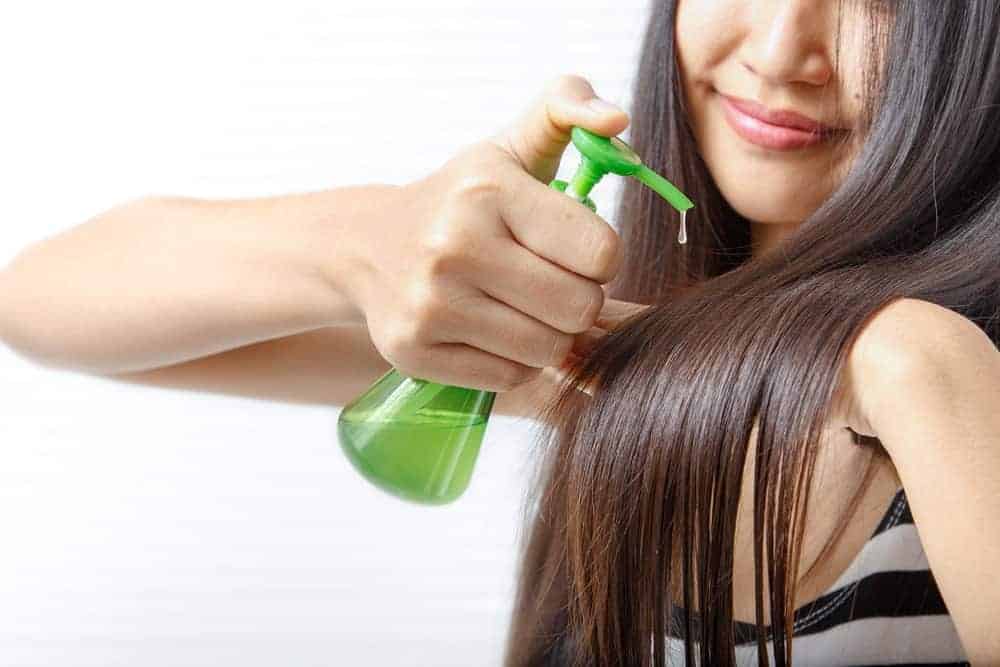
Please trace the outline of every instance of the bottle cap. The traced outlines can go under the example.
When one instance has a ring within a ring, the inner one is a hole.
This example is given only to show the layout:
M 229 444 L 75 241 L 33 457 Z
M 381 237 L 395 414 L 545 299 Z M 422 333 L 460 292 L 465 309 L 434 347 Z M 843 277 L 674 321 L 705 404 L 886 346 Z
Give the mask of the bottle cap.
M 610 173 L 625 176 L 633 176 L 647 185 L 667 200 L 673 207 L 682 212 L 695 206 L 676 186 L 644 165 L 638 155 L 627 143 L 616 137 L 606 137 L 596 134 L 576 125 L 571 130 L 571 140 L 581 154 L 583 160 L 564 191 L 582 201 L 586 199 L 592 189 L 605 174 Z

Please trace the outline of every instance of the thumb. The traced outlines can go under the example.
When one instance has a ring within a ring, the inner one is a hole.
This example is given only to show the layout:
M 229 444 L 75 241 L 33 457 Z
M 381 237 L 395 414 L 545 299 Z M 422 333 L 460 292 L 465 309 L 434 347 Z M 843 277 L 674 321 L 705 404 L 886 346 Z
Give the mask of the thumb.
M 620 300 L 605 296 L 604 302 L 602 307 L 595 322 L 596 326 L 606 330 L 612 330 L 617 328 L 622 325 L 625 321 L 645 311 L 653 305 L 649 304 L 644 304 Z
M 585 331 L 575 334 L 570 356 L 573 361 L 589 355 L 600 342 L 611 332 L 622 326 L 631 318 L 640 314 L 652 306 L 630 302 L 605 297 L 603 307 L 594 325 Z
M 627 127 L 629 120 L 627 113 L 619 107 L 597 97 L 590 83 L 578 74 L 557 76 L 514 122 L 490 138 L 519 162 L 523 169 L 547 185 L 555 176 L 563 153 L 571 139 L 570 131 L 573 126 L 580 126 L 602 136 L 615 136 Z

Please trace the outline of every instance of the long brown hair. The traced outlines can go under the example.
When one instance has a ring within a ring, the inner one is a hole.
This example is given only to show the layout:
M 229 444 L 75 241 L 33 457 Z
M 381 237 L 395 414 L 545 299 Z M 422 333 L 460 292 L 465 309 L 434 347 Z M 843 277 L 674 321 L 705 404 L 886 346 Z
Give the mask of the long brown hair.
M 868 318 L 901 296 L 927 300 L 962 313 L 1000 345 L 1000 22 L 994 0 L 936 3 L 872 0 L 867 4 L 873 22 L 890 16 L 871 51 L 862 144 L 839 188 L 782 244 L 780 251 L 750 257 L 748 223 L 727 204 L 703 164 L 686 118 L 674 50 L 675 1 L 652 2 L 634 86 L 629 140 L 650 167 L 669 176 L 697 205 L 689 212 L 687 245 L 676 245 L 677 216 L 659 196 L 632 180 L 626 183 L 615 218 L 627 255 L 608 295 L 653 306 L 609 334 L 577 368 L 546 410 L 537 444 L 536 476 L 524 501 L 525 529 L 504 665 L 667 665 L 666 634 L 684 639 L 686 665 L 735 664 L 732 587 L 736 516 L 745 463 L 752 457 L 754 558 L 758 663 L 768 665 L 767 640 L 773 641 L 775 664 L 791 664 L 793 602 L 816 449 L 848 350 Z M 583 400 L 576 384 L 598 382 L 594 398 Z

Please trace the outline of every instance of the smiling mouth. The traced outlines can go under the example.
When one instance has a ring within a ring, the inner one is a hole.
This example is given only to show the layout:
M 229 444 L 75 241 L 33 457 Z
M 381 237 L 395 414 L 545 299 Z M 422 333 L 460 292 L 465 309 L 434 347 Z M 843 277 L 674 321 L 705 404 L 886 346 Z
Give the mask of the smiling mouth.
M 842 136 L 847 130 L 843 128 L 830 128 L 801 115 L 786 112 L 782 113 L 770 113 L 758 111 L 758 107 L 737 98 L 733 98 L 716 91 L 726 122 L 740 138 L 756 146 L 772 150 L 783 151 L 799 150 L 814 146 L 837 136 Z M 783 120 L 798 126 L 780 124 L 762 119 L 761 115 L 776 121 Z

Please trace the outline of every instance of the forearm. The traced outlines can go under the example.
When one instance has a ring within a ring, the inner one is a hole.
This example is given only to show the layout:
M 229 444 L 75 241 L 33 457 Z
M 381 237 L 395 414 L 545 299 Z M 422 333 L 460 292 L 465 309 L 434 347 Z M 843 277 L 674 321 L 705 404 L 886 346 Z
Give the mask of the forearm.
M 175 197 L 145 197 L 114 208 L 64 232 L 29 246 L 0 272 L 0 336 L 12 349 L 43 364 L 99 373 L 115 373 L 160 367 L 261 341 L 323 327 L 357 321 L 362 317 L 345 296 L 340 283 L 352 270 L 346 248 L 355 237 L 347 233 L 365 224 L 361 217 L 374 214 L 377 204 L 394 185 L 365 185 L 316 192 L 241 200 L 204 200 Z

